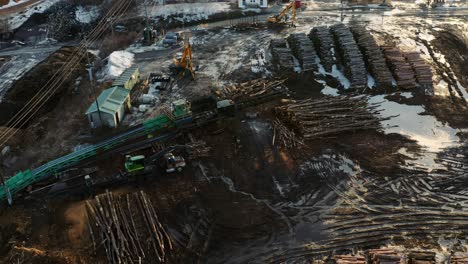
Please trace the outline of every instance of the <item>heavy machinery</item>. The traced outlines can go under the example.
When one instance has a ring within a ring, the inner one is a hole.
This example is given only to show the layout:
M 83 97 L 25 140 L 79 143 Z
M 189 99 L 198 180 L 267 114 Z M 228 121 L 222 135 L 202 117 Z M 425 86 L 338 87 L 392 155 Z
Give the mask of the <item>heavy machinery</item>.
M 295 26 L 296 18 L 296 11 L 301 8 L 301 1 L 299 0 L 294 0 L 288 4 L 280 13 L 274 16 L 272 16 L 268 18 L 268 22 L 271 24 L 278 25 L 282 25 L 286 24 L 291 23 L 291 26 Z M 292 12 L 291 17 L 289 17 L 289 11 L 291 11 Z
M 126 155 L 125 164 L 125 169 L 127 173 L 133 173 L 137 172 L 142 171 L 145 169 L 145 156 L 143 155 L 134 156 Z
M 57 174 L 66 170 L 77 166 L 81 163 L 115 151 L 120 153 L 125 151 L 129 151 L 134 145 L 142 145 L 165 140 L 174 135 L 174 129 L 181 129 L 193 126 L 199 125 L 210 120 L 216 119 L 216 115 L 222 115 L 232 108 L 233 104 L 225 103 L 219 104 L 218 106 L 200 113 L 192 114 L 191 103 L 183 99 L 179 99 L 171 104 L 170 108 L 158 115 L 154 118 L 146 121 L 142 124 L 101 142 L 89 146 L 53 160 L 38 167 L 20 172 L 6 180 L 4 185 L 0 187 L 0 201 L 8 198 L 11 205 L 12 201 L 11 198 L 16 194 L 26 189 L 27 187 L 46 180 Z M 127 147 L 128 142 L 135 142 L 136 138 L 142 140 Z M 148 158 L 154 161 L 158 156 Z M 204 119 L 209 118 L 209 120 Z
M 185 169 L 186 164 L 185 159 L 181 156 L 176 156 L 171 152 L 164 154 L 164 161 L 165 169 L 167 173 L 179 172 L 183 170 L 184 167 Z
M 173 61 L 173 63 L 171 66 L 171 71 L 175 74 L 184 74 L 190 73 L 192 77 L 192 79 L 195 79 L 195 75 L 194 71 L 192 53 L 192 47 L 188 38 L 187 38 L 185 42 L 185 47 L 183 53 L 179 54 L 177 54 Z

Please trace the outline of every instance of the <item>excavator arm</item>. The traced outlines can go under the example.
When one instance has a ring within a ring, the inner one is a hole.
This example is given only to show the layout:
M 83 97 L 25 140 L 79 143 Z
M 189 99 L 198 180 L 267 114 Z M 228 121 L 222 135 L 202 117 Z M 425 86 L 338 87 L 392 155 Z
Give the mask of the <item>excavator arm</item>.
M 190 43 L 189 42 L 186 46 L 182 55 L 181 58 L 177 59 L 174 59 L 174 63 L 176 67 L 190 71 L 190 72 L 192 76 L 194 80 L 195 78 L 195 74 L 193 69 L 193 65 L 192 60 L 193 62 L 192 55 L 192 48 Z
M 297 2 L 293 1 L 289 3 L 278 15 L 268 18 L 268 22 L 277 24 L 282 22 L 283 18 L 285 21 L 283 22 L 287 22 L 286 15 L 290 12 L 288 11 L 292 10 L 291 20 L 291 24 L 294 25 L 296 20 L 296 3 Z

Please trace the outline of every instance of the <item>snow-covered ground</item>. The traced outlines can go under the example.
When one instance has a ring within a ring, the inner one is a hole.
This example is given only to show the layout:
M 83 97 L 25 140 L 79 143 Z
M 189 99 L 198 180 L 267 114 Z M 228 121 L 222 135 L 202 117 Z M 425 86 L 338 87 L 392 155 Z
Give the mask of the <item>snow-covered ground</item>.
M 130 67 L 133 65 L 134 61 L 134 54 L 127 51 L 115 51 L 109 55 L 108 60 L 107 66 L 106 66 L 101 74 L 101 78 L 102 77 L 105 79 L 112 79 L 117 77 L 121 75 L 125 69 Z
M 8 4 L 1 6 L 0 5 L 0 9 L 4 9 L 8 8 L 21 4 L 28 2 L 30 0 L 18 0 L 18 2 L 16 2 L 12 0 L 10 0 Z
M 98 7 L 96 6 L 92 6 L 88 7 L 78 6 L 75 11 L 75 17 L 78 22 L 85 24 L 90 23 L 94 21 L 98 18 L 100 13 Z
M 40 1 L 36 3 L 29 6 L 22 11 L 21 10 L 21 14 L 17 13 L 13 13 L 7 16 L 9 27 L 12 30 L 19 28 L 22 24 L 28 20 L 34 13 L 42 13 L 44 12 L 53 5 L 62 0 L 49 0 L 45 1 Z
M 153 5 L 150 11 L 148 11 L 150 16 L 154 17 L 158 17 L 166 19 L 171 16 L 179 16 L 174 19 L 187 22 L 190 21 L 197 21 L 205 19 L 214 14 L 228 11 L 230 7 L 229 3 L 182 3 L 180 4 L 170 4 L 162 6 L 157 5 Z M 145 16 L 145 11 L 143 7 L 140 14 Z
M 1 103 L 3 98 L 15 81 L 21 78 L 24 74 L 30 70 L 35 66 L 42 60 L 46 57 L 39 55 L 38 56 L 34 55 L 32 56 L 28 56 L 28 58 L 21 57 L 14 57 L 7 63 L 0 68 L 0 101 Z

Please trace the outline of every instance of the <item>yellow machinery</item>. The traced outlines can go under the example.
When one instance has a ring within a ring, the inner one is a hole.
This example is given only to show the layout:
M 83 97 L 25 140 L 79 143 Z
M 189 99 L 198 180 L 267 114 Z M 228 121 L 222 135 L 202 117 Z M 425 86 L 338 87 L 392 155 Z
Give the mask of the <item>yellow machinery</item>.
M 268 20 L 269 23 L 278 25 L 281 24 L 285 24 L 289 22 L 287 21 L 291 21 L 291 25 L 295 27 L 296 17 L 296 13 L 297 9 L 301 7 L 301 1 L 299 0 L 294 0 L 291 2 L 277 15 L 269 17 Z M 289 20 L 289 11 L 292 11 L 291 17 Z
M 176 74 L 190 72 L 190 75 L 191 73 L 193 79 L 195 79 L 195 75 L 193 67 L 192 51 L 192 47 L 188 38 L 185 41 L 185 48 L 183 53 L 178 55 L 174 59 L 172 67 L 172 69 Z

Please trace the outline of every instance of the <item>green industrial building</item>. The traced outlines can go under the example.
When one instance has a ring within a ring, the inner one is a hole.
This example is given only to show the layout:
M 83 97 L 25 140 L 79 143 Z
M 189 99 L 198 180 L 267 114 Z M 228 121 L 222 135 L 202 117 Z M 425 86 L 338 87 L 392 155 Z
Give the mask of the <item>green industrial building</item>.
M 122 87 L 116 86 L 107 89 L 102 92 L 97 99 L 97 103 L 95 102 L 89 107 L 86 113 L 89 122 L 92 128 L 97 128 L 102 126 L 111 127 L 113 128 L 118 126 L 123 119 L 127 110 L 130 108 L 130 91 Z M 99 112 L 97 106 L 99 104 Z
M 119 86 L 129 90 L 132 90 L 134 87 L 139 81 L 140 76 L 138 67 L 134 66 L 129 67 L 131 68 L 127 68 L 117 79 L 116 78 L 112 84 L 112 86 Z

